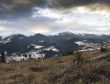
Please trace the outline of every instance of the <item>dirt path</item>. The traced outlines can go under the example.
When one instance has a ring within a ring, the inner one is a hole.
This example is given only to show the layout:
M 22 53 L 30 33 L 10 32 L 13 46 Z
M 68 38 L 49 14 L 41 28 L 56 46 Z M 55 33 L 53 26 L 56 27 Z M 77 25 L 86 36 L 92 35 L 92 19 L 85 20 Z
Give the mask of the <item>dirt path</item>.
M 110 53 L 107 53 L 103 54 L 99 56 L 88 59 L 86 59 L 90 61 L 95 60 L 109 60 L 110 58 Z

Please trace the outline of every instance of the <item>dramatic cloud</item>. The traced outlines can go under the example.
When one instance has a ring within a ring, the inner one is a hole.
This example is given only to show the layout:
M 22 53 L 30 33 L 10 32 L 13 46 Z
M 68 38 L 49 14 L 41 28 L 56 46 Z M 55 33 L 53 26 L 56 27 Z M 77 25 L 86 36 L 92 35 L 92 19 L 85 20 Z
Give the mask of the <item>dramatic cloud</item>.
M 49 5 L 59 9 L 59 8 L 68 9 L 69 8 L 82 7 L 82 6 L 85 7 L 91 11 L 110 11 L 110 0 L 46 0 Z
M 0 0 L 0 18 L 11 18 L 9 19 L 15 18 L 29 16 L 31 15 L 32 8 L 35 4 L 35 6 L 40 6 L 44 4 L 46 2 L 43 0 Z
M 94 4 L 104 4 L 109 6 L 110 2 L 109 0 L 67 0 L 69 1 L 65 0 L 56 0 L 54 1 L 52 2 L 54 2 L 58 3 L 60 6 L 67 7 L 71 7 L 75 6 L 73 7 L 78 6 L 82 6 Z M 52 1 L 52 0 L 50 0 L 48 1 Z
M 0 0 L 0 35 L 6 35 L 20 33 L 28 35 L 31 35 L 36 33 L 51 34 L 55 34 L 59 32 L 69 31 L 75 33 L 88 33 L 105 34 L 109 34 L 110 29 L 110 0 Z
M 104 10 L 109 11 L 110 9 L 110 0 L 0 0 L 0 18 L 11 18 L 12 20 L 12 16 L 14 18 L 20 17 L 31 16 L 32 8 L 36 6 L 39 7 L 49 7 L 57 9 L 64 9 L 64 11 L 66 7 L 66 9 L 69 8 L 73 8 L 82 6 L 85 7 L 90 10 L 93 11 L 100 10 L 98 11 Z

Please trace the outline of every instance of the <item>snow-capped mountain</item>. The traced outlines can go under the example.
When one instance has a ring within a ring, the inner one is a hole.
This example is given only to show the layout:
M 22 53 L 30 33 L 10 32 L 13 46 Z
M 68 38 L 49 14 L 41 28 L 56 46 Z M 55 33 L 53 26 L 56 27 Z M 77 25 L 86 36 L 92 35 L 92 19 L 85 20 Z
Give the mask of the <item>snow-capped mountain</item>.
M 98 35 L 90 34 L 76 34 L 69 32 L 62 32 L 64 33 L 60 33 L 57 35 L 50 35 L 48 36 L 40 34 L 36 34 L 32 36 L 28 36 L 28 37 L 24 35 L 20 34 L 9 36 L 4 38 L 0 37 L 0 53 L 6 51 L 9 53 L 7 54 L 20 53 L 18 54 L 26 53 L 30 53 L 34 52 L 34 56 L 35 54 L 36 56 L 43 53 L 44 55 L 45 53 L 45 57 L 59 56 L 57 55 L 61 54 L 65 54 L 69 52 L 73 52 L 79 50 L 77 49 L 82 50 L 90 48 L 94 48 L 94 47 L 98 46 L 98 45 L 101 40 L 105 42 L 109 42 L 110 40 L 110 36 L 108 35 L 102 35 L 100 38 Z

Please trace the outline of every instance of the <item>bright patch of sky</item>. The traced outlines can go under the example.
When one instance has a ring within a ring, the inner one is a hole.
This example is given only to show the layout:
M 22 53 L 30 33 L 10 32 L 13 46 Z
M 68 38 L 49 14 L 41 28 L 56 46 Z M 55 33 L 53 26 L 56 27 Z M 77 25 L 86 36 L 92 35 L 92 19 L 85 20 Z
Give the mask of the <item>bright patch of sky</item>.
M 108 30 L 109 32 L 110 28 L 109 30 L 110 26 L 110 23 L 109 25 L 110 19 L 110 17 L 108 13 L 104 12 L 101 13 L 97 11 L 92 12 L 83 7 L 80 7 L 67 10 L 59 10 L 48 8 L 41 8 L 35 7 L 33 13 L 32 17 L 36 19 L 39 17 L 46 18 L 53 20 L 52 24 L 50 21 L 47 25 L 51 27 L 50 30 L 51 28 L 51 33 L 56 31 L 54 31 L 55 29 L 53 28 L 57 27 L 56 30 L 57 28 L 59 32 L 68 31 L 70 31 L 74 33 L 88 33 L 101 34 L 106 33 L 104 34 L 109 34 Z

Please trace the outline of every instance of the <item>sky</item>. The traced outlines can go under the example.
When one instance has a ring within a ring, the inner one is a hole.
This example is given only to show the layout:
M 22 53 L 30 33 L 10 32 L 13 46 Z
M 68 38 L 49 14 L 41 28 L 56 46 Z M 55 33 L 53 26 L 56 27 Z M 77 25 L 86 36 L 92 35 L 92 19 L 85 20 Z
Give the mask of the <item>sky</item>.
M 110 34 L 110 0 L 0 0 L 0 36 L 6 36 L 14 34 L 35 35 L 33 34 L 40 33 L 48 35 L 56 34 L 60 32 L 68 32 L 79 33 L 98 34 Z

